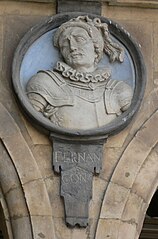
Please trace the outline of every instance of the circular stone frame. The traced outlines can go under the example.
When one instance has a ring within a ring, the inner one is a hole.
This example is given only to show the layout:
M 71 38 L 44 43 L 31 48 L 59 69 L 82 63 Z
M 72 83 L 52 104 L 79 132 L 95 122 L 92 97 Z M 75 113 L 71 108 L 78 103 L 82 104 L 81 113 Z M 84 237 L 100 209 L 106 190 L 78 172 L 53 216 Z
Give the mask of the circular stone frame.
M 140 47 L 136 43 L 127 31 L 116 23 L 109 19 L 92 14 L 76 12 L 74 13 L 70 13 L 62 14 L 58 14 L 48 19 L 42 23 L 35 26 L 28 32 L 26 34 L 20 42 L 16 50 L 14 57 L 12 68 L 12 78 L 14 90 L 20 104 L 26 116 L 30 119 L 32 123 L 35 127 L 52 136 L 59 139 L 66 139 L 68 140 L 89 142 L 107 138 L 109 136 L 118 133 L 127 126 L 132 119 L 135 114 L 138 110 L 143 97 L 146 83 L 146 71 L 142 55 L 140 51 Z M 107 125 L 98 128 L 87 130 L 74 130 L 62 128 L 57 126 L 47 119 L 34 109 L 30 103 L 22 87 L 20 79 L 20 75 L 21 63 L 29 47 L 40 37 L 44 34 L 58 27 L 63 23 L 71 19 L 81 15 L 87 15 L 92 19 L 97 17 L 100 18 L 101 22 L 108 24 L 110 34 L 123 44 L 128 51 L 132 59 L 135 71 L 135 87 L 131 105 L 127 111 Z

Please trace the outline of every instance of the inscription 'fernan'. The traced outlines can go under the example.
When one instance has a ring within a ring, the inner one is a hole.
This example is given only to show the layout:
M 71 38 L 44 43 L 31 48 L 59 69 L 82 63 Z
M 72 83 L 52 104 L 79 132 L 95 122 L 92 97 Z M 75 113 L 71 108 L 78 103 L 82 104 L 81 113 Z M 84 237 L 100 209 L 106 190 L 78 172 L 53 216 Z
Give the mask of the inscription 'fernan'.
M 96 163 L 100 161 L 101 161 L 101 157 L 95 153 L 78 152 L 73 152 L 69 151 L 65 152 L 59 151 L 55 151 L 54 154 L 54 159 L 56 163 L 62 162 L 67 163 L 78 163 L 87 162 Z

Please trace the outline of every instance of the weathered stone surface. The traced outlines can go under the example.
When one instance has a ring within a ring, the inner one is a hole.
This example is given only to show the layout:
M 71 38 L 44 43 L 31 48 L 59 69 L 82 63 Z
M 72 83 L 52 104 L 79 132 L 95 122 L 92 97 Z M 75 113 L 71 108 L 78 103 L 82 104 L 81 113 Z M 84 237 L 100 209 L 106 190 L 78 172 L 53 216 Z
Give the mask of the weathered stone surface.
M 72 228 L 71 230 L 65 225 L 64 218 L 59 217 L 55 217 L 54 219 L 53 217 L 55 231 L 56 235 L 56 238 L 64 239 L 69 238 L 67 239 L 72 239 Z M 76 237 L 75 239 L 77 239 Z
M 35 145 L 32 150 L 36 160 L 38 166 L 43 177 L 44 178 L 51 177 L 49 176 L 54 176 L 54 173 L 52 169 L 52 149 L 50 145 Z
M 99 173 L 102 166 L 102 151 L 103 144 L 86 144 L 80 143 L 74 144 L 65 142 L 65 143 L 55 140 L 53 142 L 53 164 L 55 172 L 61 172 L 61 185 L 60 192 L 61 190 L 61 195 L 64 199 L 65 209 L 66 223 L 71 226 L 80 225 L 81 227 L 85 227 L 88 225 L 89 209 L 89 202 L 92 197 L 92 181 L 94 172 Z
M 86 230 L 87 234 L 87 238 L 93 239 L 94 238 L 95 238 L 96 229 L 97 227 L 98 219 L 95 219 L 89 218 L 89 224 Z
M 116 147 L 112 148 L 106 148 L 106 144 L 105 143 L 103 154 L 103 166 L 101 172 L 99 176 L 100 177 L 108 181 L 109 181 L 110 178 L 117 163 L 119 159 L 123 149 L 121 148 L 114 148 Z M 119 135 L 116 137 L 118 137 L 118 141 L 120 140 Z
M 9 206 L 9 207 L 10 216 L 15 220 L 18 218 L 20 218 L 28 216 L 28 213 L 25 200 L 24 199 L 24 192 L 23 194 L 22 188 L 15 188 L 17 189 L 13 189 L 6 194 L 6 199 Z
M 157 54 L 152 54 L 157 52 L 157 24 L 158 20 L 157 15 L 157 10 L 142 9 L 136 8 L 107 7 L 105 4 L 102 9 L 105 16 L 115 19 L 125 26 L 142 46 L 143 53 L 145 57 L 148 73 L 147 96 L 144 101 L 144 105 L 132 123 L 134 123 L 132 129 L 129 129 L 130 139 L 142 124 L 143 121 L 147 120 L 157 107 L 157 93 L 155 93 L 156 82 L 158 61 Z M 5 32 L 5 49 L 0 54 L 0 60 L 3 54 L 3 60 L 9 62 L 4 64 L 6 69 L 11 62 L 12 54 L 10 54 L 12 48 L 15 48 L 21 36 L 37 21 L 28 20 L 31 14 L 36 15 L 52 15 L 52 5 L 45 5 L 25 3 L 18 2 L 14 3 L 9 2 L 4 3 L 0 1 L 0 15 L 4 14 L 0 21 L 3 24 L 2 18 L 8 20 L 3 27 L 7 28 L 7 35 Z M 157 161 L 157 156 L 153 151 L 147 158 L 141 168 L 139 173 L 133 174 L 136 176 L 131 195 L 129 196 L 125 210 L 122 216 L 124 220 L 132 218 L 139 220 L 139 227 L 142 224 L 147 205 L 141 204 L 141 217 L 137 219 L 139 207 L 139 196 L 137 202 L 137 194 L 148 200 L 148 192 L 154 188 L 152 181 L 156 177 Z M 72 239 L 72 231 L 65 226 L 63 216 L 64 211 L 62 201 L 59 194 L 59 177 L 52 180 L 49 178 L 45 180 L 52 207 L 52 212 L 55 222 L 56 237 L 52 232 L 51 239 L 57 238 L 64 239 Z M 131 237 L 132 239 L 136 237 L 134 233 L 136 227 L 126 223 L 119 229 L 120 220 L 105 220 L 101 219 L 95 239 L 115 238 L 118 238 L 118 230 L 123 233 L 119 239 Z M 115 148 L 105 151 L 105 164 L 103 164 L 103 171 L 101 175 L 104 179 L 109 179 L 119 157 L 125 146 L 124 142 L 128 141 L 126 131 L 124 136 L 121 134 L 110 139 L 107 146 L 111 146 Z M 1 94 L 0 99 L 7 97 L 5 100 L 5 104 L 15 118 L 19 111 L 14 106 L 15 102 L 12 97 L 9 84 L 7 83 L 10 77 L 10 72 L 8 69 L 7 77 L 1 74 Z M 44 155 L 49 147 L 45 146 L 44 147 L 36 146 L 34 155 L 38 166 L 44 178 L 50 175 L 51 167 L 48 152 L 45 161 Z M 21 218 L 14 220 L 12 219 L 13 228 L 17 228 L 14 235 L 16 239 L 32 239 L 31 232 L 31 221 L 27 218 Z M 94 200 L 90 204 L 90 217 L 94 218 L 97 213 L 99 207 L 99 203 L 97 204 L 101 198 L 104 187 L 104 182 L 97 179 L 94 180 L 93 191 Z M 10 167 L 7 167 L 8 163 L 7 158 L 2 154 L 3 159 L 7 162 L 1 161 L 6 169 L 6 174 L 0 170 L 1 175 L 7 192 L 11 188 L 15 188 L 19 185 L 16 181 L 16 177 Z M 139 153 L 134 155 L 135 150 L 134 148 L 127 154 L 127 159 L 121 167 L 125 167 L 129 164 L 125 177 L 121 172 L 118 176 L 119 182 L 125 181 L 135 169 L 135 164 L 130 164 L 130 156 L 135 157 L 135 162 L 137 162 L 137 158 L 142 158 L 146 155 Z M 49 239 L 49 235 L 45 234 L 43 227 L 50 231 L 50 227 L 46 225 L 40 226 L 42 220 L 40 217 L 36 222 L 38 222 L 34 231 L 37 238 L 40 239 L 45 235 Z M 45 140 L 30 129 L 28 124 L 27 128 L 34 144 L 47 144 Z M 151 128 L 149 135 L 151 137 L 141 137 L 141 141 L 146 143 L 151 146 L 155 134 L 155 128 Z M 12 128 L 8 121 L 4 118 L 2 126 L 7 125 L 5 134 L 16 132 Z M 90 222 L 90 227 L 86 230 L 91 230 L 89 234 L 90 239 L 94 238 L 94 232 L 92 228 L 94 224 Z M 25 172 L 29 174 L 29 168 L 31 161 L 27 164 L 23 163 L 26 168 Z M 85 234 L 80 233 L 74 230 L 74 236 L 78 233 L 84 238 Z M 19 15 L 16 22 L 10 21 L 11 18 L 16 18 L 16 15 Z M 34 196 L 35 204 L 38 203 L 38 198 Z M 152 123 L 156 128 L 157 119 Z M 21 160 L 26 152 L 20 154 Z M 153 69 L 155 72 L 154 76 L 155 81 L 153 83 Z M 146 151 L 146 146 L 142 146 L 142 150 Z M 22 33 L 20 37 L 17 36 L 21 30 Z M 148 111 L 148 106 L 150 102 L 150 111 Z M 135 141 L 136 144 L 140 147 L 139 142 Z M 24 137 L 26 137 L 26 132 L 23 132 Z M 41 154 L 38 159 L 38 152 Z M 37 20 L 42 18 L 37 16 Z M 152 40 L 154 43 L 154 48 L 152 45 Z M 36 224 L 32 224 L 34 229 Z M 152 99 L 151 94 L 155 95 Z M 11 23 L 10 27 L 6 26 Z M 154 36 L 153 33 L 153 25 L 154 27 Z M 127 187 L 132 184 L 128 183 Z M 45 217 L 43 220 L 48 221 Z M 54 7 L 53 13 L 56 11 Z M 20 16 L 24 14 L 26 17 Z M 21 23 L 21 19 L 25 18 Z M 16 140 L 16 136 L 12 142 Z M 120 146 L 120 150 L 116 149 Z M 23 123 L 19 122 L 19 125 Z M 100 182 L 102 186 L 100 188 Z
M 131 193 L 128 198 L 121 218 L 123 221 L 127 221 L 131 222 L 131 224 L 133 223 L 138 224 L 139 222 L 140 216 L 140 212 L 141 208 L 144 203 L 143 199 L 136 194 L 135 193 Z
M 11 137 L 7 137 L 4 139 L 4 143 L 10 155 L 13 159 L 17 169 L 20 177 L 23 184 L 32 180 L 34 180 L 42 177 L 41 176 L 41 175 L 37 165 L 35 161 L 31 159 L 33 158 L 33 157 L 32 153 L 29 148 L 21 134 L 15 134 L 15 135 Z M 13 143 L 14 141 L 14 145 Z
M 137 228 L 136 235 L 140 235 L 143 225 L 146 214 L 147 208 L 148 210 L 149 202 L 148 204 L 144 202 L 145 203 L 142 203 L 139 215 L 139 220 L 138 218 L 139 224 L 138 222 Z
M 51 216 L 43 216 L 40 215 L 36 216 L 31 216 L 32 223 L 33 229 L 33 236 L 34 234 L 33 238 L 40 239 L 56 239 L 56 236 L 54 230 L 53 220 Z
M 139 173 L 138 174 L 134 183 L 132 191 L 141 197 L 147 202 L 150 199 L 153 188 L 154 189 L 153 187 L 155 183 L 154 181 L 157 176 L 158 168 L 158 162 L 157 157 L 158 159 L 158 153 L 156 153 L 153 149 L 152 151 L 145 161 L 141 168 Z M 151 191 L 150 195 L 149 193 L 147 194 L 146 192 L 150 192 Z M 152 173 L 152 174 L 150 173 L 151 171 Z M 152 184 L 152 188 L 151 186 Z
M 14 208 L 12 218 L 12 225 L 14 229 L 14 234 L 17 239 L 24 238 L 30 239 L 32 234 L 34 239 L 35 238 L 31 231 L 31 224 L 36 224 L 34 231 L 36 227 L 41 228 L 41 222 L 39 227 L 38 221 L 35 222 L 33 216 L 30 222 L 27 220 L 28 218 L 24 216 L 28 208 L 28 210 L 30 215 L 43 216 L 45 217 L 44 222 L 47 226 L 43 226 L 43 231 L 47 231 L 48 227 L 52 229 L 47 232 L 53 235 L 54 231 L 51 208 L 48 196 L 44 182 L 41 178 L 41 175 L 39 171 L 34 158 L 32 154 L 20 132 L 20 131 L 15 122 L 7 110 L 0 104 L 0 111 L 4 113 L 0 115 L 0 119 L 1 123 L 0 133 L 6 148 L 10 155 L 11 159 L 14 163 L 14 167 L 16 167 L 17 173 L 20 181 L 23 185 L 23 191 L 25 196 L 21 196 L 21 192 L 20 192 L 18 187 L 9 191 L 7 194 L 6 198 L 9 202 L 9 209 L 12 210 L 12 205 Z M 6 123 L 7 121 L 12 130 L 11 135 L 9 135 L 10 131 L 6 131 L 6 127 L 7 127 Z M 31 176 L 30 178 L 29 171 L 31 165 L 33 165 L 34 173 L 34 178 L 33 176 L 33 172 L 31 172 Z M 29 163 L 29 167 L 22 167 L 23 161 Z M 23 227 L 23 223 L 27 224 Z M 5 117 L 6 122 L 3 122 Z M 25 229 L 29 231 L 26 233 Z M 29 157 L 31 159 L 29 162 Z M 0 167 L 0 172 L 2 169 Z M 37 204 L 37 199 L 39 200 Z M 4 133 L 7 132 L 7 135 Z M 18 196 L 18 199 L 15 197 Z M 27 204 L 27 207 L 24 205 Z M 24 174 L 24 170 L 26 170 Z
M 33 239 L 31 225 L 29 217 L 21 217 L 23 218 L 11 219 L 12 226 L 14 229 L 14 237 L 17 239 Z
M 101 15 L 117 20 L 122 20 L 131 21 L 131 19 L 135 21 L 137 21 L 138 24 L 140 19 L 141 20 L 143 20 L 147 25 L 147 21 L 146 18 L 150 19 L 153 22 L 158 22 L 157 14 L 157 10 L 153 9 L 145 9 L 137 8 L 119 7 L 113 6 L 109 7 L 105 4 L 103 4 L 102 7 L 102 11 Z M 115 15 L 114 13 L 115 11 Z
M 0 123 L 1 121 L 0 128 L 0 135 L 2 139 L 14 136 L 19 133 L 20 133 L 19 129 L 18 129 L 17 125 L 10 114 L 9 113 L 4 106 L 0 103 Z
M 61 174 L 61 195 L 64 199 L 66 222 L 67 224 L 73 227 L 76 225 L 80 225 L 82 227 L 87 227 L 88 223 L 89 211 L 89 202 L 92 196 L 92 184 L 93 174 L 81 168 L 77 167 L 76 167 L 69 170 L 62 171 Z
M 89 218 L 93 219 L 97 219 L 99 217 L 100 211 L 101 206 L 105 191 L 107 187 L 107 185 L 108 183 L 104 180 L 98 177 L 93 177 L 93 193 L 92 191 L 93 196 L 90 202 L 89 213 Z
M 78 142 L 76 143 L 70 143 L 66 141 L 64 143 L 56 140 L 54 140 L 53 143 L 53 163 L 54 171 L 58 173 L 61 171 L 65 171 L 69 170 L 73 168 L 80 168 L 84 169 L 88 173 L 100 173 L 102 167 L 103 149 L 103 143 L 101 142 L 97 142 L 92 144 L 90 143 L 86 144 Z
M 81 1 L 67 0 L 69 1 L 65 0 L 58 0 L 57 3 L 58 1 L 57 7 L 57 11 L 58 13 L 69 12 L 75 12 L 73 11 L 82 12 L 88 12 L 99 15 L 101 14 L 101 2 L 97 1 L 93 1 L 93 3 L 90 1 Z
M 156 128 L 155 125 L 157 123 L 158 119 L 158 112 L 156 112 L 148 121 L 147 123 L 142 126 L 136 135 L 136 138 L 142 142 L 150 148 L 154 147 L 158 140 L 157 136 L 158 132 L 157 126 Z M 154 131 L 154 135 L 153 133 Z
M 144 143 L 137 138 L 135 137 L 126 149 L 119 162 L 115 171 L 114 172 L 112 180 L 113 182 L 121 185 L 127 188 L 129 188 L 131 187 L 136 176 L 139 171 L 140 168 L 150 151 L 150 147 L 145 145 Z
M 45 16 L 49 15 L 54 15 L 56 12 L 56 2 L 52 0 L 52 3 L 50 4 L 46 4 L 34 3 L 23 1 L 24 2 L 16 1 L 17 2 L 9 1 L 2 1 L 4 0 L 0 1 L 0 15 L 27 15 L 31 16 L 36 15 L 45 15 Z
M 123 147 L 123 145 L 129 133 L 132 126 L 131 123 L 130 125 L 118 134 L 110 137 L 108 138 L 106 143 L 105 146 L 107 148 L 119 148 Z
M 3 236 L 7 238 L 8 236 L 8 238 L 13 239 L 13 235 L 11 226 L 11 222 L 9 214 L 8 205 L 6 202 L 5 196 L 2 191 L 2 189 L 0 186 L 0 229 L 2 232 Z
M 53 217 L 61 218 L 64 217 L 64 208 L 63 201 L 60 196 L 60 178 L 57 176 L 52 177 L 54 176 L 47 178 L 46 177 L 45 182 L 46 186 L 49 197 L 49 198 L 51 205 L 52 209 L 52 213 Z
M 55 2 L 55 0 L 11 0 L 9 1 L 22 2 L 27 2 L 40 3 L 46 3 Z M 4 1 L 8 1 L 6 0 L 1 0 Z
M 25 238 L 26 234 L 27 229 L 28 230 L 27 234 L 28 238 L 32 238 L 28 236 L 30 235 L 31 237 L 31 230 L 30 221 L 22 218 L 26 218 L 27 215 L 28 217 L 28 212 L 26 202 L 25 200 L 23 191 L 20 184 L 20 181 L 11 158 L 10 157 L 7 153 L 7 149 L 4 149 L 6 148 L 2 146 L 2 142 L 0 145 L 0 156 L 1 154 L 0 163 L 0 180 L 2 189 L 5 194 L 5 199 L 7 207 L 5 211 L 5 215 L 9 213 L 9 218 L 10 216 L 13 223 L 12 224 L 12 229 L 15 236 L 18 236 L 15 238 Z M 17 219 L 21 219 L 19 223 L 20 223 L 21 227 L 24 222 L 27 225 L 24 225 L 24 230 L 20 232 L 18 231 L 22 228 L 17 226 Z M 11 232 L 10 219 L 6 218 L 7 222 L 6 221 L 9 233 L 13 234 Z M 11 234 L 9 238 L 12 238 Z
M 3 49 L 3 19 L 0 15 L 0 73 L 2 69 L 2 63 Z
M 93 196 L 90 202 L 89 209 L 89 217 L 88 226 L 86 232 L 87 230 L 87 237 L 91 239 L 92 237 L 93 239 L 96 229 L 98 220 L 100 216 L 100 211 L 102 204 L 102 202 L 106 188 L 108 183 L 104 180 L 98 177 L 93 177 Z
M 80 228 L 73 230 L 72 233 L 72 239 L 80 238 L 85 239 L 87 239 L 87 234 L 86 230 L 81 229 L 83 228 L 78 229 Z
M 141 127 L 144 122 L 146 122 L 157 108 L 158 101 L 157 94 L 157 89 L 155 89 L 151 91 L 151 92 L 144 100 L 137 115 L 137 120 L 134 121 L 130 132 L 128 137 L 130 143 L 130 141 L 137 132 L 140 127 Z
M 141 0 L 142 1 L 138 0 L 106 0 L 104 1 L 109 3 L 109 5 L 127 6 L 132 7 L 150 8 L 158 8 L 158 4 L 156 0 L 154 1 L 155 0 L 151 1 Z
M 48 136 L 45 135 L 40 132 L 31 125 L 29 121 L 27 121 L 23 116 L 22 118 L 23 120 L 29 135 L 31 139 L 33 144 L 36 145 L 50 145 L 50 140 L 49 142 Z
M 158 40 L 157 42 L 158 34 L 158 24 L 156 23 L 154 23 L 153 30 L 153 46 L 154 52 L 153 56 L 154 70 L 156 72 L 158 72 L 158 57 L 156 53 L 158 50 Z
M 128 239 L 133 239 L 135 238 L 136 230 L 136 224 L 134 224 L 130 222 L 121 222 L 119 229 L 118 238 L 119 239 L 125 238 Z
M 40 21 L 40 20 L 46 18 L 42 16 L 23 16 L 11 15 L 4 18 L 4 34 L 5 42 L 4 40 L 3 50 L 4 54 L 3 55 L 3 72 L 5 79 L 7 79 L 6 83 L 6 87 L 9 88 L 11 77 L 11 70 L 13 58 L 14 53 L 17 46 L 19 42 L 24 35 L 29 29 Z
M 149 23 L 144 24 L 144 21 L 132 21 L 132 24 L 131 21 L 121 21 L 121 25 L 125 26 L 126 30 L 129 31 L 129 32 L 141 48 L 140 48 L 144 58 L 145 64 L 147 68 L 147 79 L 145 95 L 146 96 L 150 93 L 153 88 L 153 77 L 152 66 L 154 62 L 153 54 L 154 55 L 155 55 L 153 51 L 153 41 L 152 37 L 153 33 L 152 23 L 147 22 Z M 146 36 L 142 38 L 142 35 Z M 151 47 L 146 47 L 149 46 Z M 146 114 L 148 113 L 147 111 Z
M 124 209 L 124 205 L 127 200 L 128 197 L 130 192 L 129 190 L 121 186 L 117 185 L 118 184 L 109 183 L 108 187 L 106 191 L 102 206 L 101 215 L 100 213 L 100 218 L 112 218 L 116 219 L 121 217 L 122 214 Z
M 27 202 L 29 210 L 29 212 L 30 210 L 32 215 L 38 216 L 42 215 L 43 216 L 51 216 L 52 214 L 50 204 L 47 202 L 49 202 L 48 195 L 46 190 L 45 185 L 42 179 L 40 179 L 38 180 L 32 181 L 27 183 L 24 185 L 23 186 Z
M 120 227 L 120 221 L 116 219 L 100 219 L 98 228 L 97 229 L 95 238 L 98 239 L 105 239 L 118 238 L 118 231 Z
M 14 167 L 10 158 L 7 152 L 7 151 L 1 141 L 0 146 L 0 169 L 1 167 L 0 178 L 1 185 L 4 194 L 9 191 L 15 188 L 16 188 L 20 187 L 20 183 Z

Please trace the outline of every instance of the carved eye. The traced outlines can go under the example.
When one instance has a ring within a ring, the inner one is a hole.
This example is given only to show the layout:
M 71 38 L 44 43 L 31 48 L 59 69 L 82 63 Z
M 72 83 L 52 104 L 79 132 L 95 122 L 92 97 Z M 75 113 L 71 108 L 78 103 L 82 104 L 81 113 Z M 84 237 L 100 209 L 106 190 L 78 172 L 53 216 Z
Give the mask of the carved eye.
M 69 43 L 67 39 L 63 41 L 62 41 L 60 45 L 60 49 L 66 48 L 69 47 Z
M 85 38 L 81 36 L 77 36 L 76 39 L 77 42 L 85 42 L 87 40 Z

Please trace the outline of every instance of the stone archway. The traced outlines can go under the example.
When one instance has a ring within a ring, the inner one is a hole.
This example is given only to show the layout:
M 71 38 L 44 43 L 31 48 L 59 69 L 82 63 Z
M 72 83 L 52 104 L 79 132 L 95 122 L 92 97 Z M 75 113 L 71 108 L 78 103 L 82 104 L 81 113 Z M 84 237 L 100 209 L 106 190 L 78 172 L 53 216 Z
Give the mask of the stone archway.
M 109 182 L 103 201 L 95 238 L 100 239 L 106 238 L 113 239 L 121 239 L 125 237 L 127 239 L 138 239 L 141 229 L 146 210 L 153 195 L 158 185 L 158 179 L 157 175 L 158 161 L 157 162 L 158 150 L 157 144 L 158 138 L 158 128 L 154 127 L 158 119 L 158 113 L 156 110 L 147 121 L 142 126 L 135 136 L 127 146 L 118 163 Z M 44 182 L 35 160 L 27 144 L 15 122 L 4 106 L 0 105 L 0 135 L 1 139 L 0 144 L 0 181 L 4 197 L 8 206 L 8 212 L 10 220 L 10 227 L 13 233 L 13 238 L 20 239 L 41 239 L 39 238 L 55 239 L 54 227 L 52 217 L 52 211 L 47 192 Z M 16 207 L 16 195 L 18 195 L 20 207 Z M 150 133 L 154 130 L 154 134 Z
M 152 239 L 154 238 L 158 238 L 158 229 L 157 231 L 158 225 L 158 202 L 157 204 L 158 198 L 158 191 L 157 189 L 153 196 L 150 203 L 146 213 L 145 219 L 143 225 L 139 239 L 143 239 L 148 238 Z
M 4 198 L 4 196 L 1 189 L 0 187 L 0 239 L 2 235 L 4 239 L 13 239 L 12 231 L 11 226 L 9 215 L 9 214 L 6 202 Z
M 12 230 L 13 234 L 13 238 L 18 239 L 32 239 L 45 238 L 50 239 L 55 238 L 52 216 L 52 212 L 47 191 L 44 182 L 37 165 L 35 160 L 27 144 L 14 120 L 4 106 L 0 104 L 0 173 L 0 181 L 3 193 L 8 206 L 9 216 L 11 223 Z
M 106 191 L 104 199 L 102 205 L 100 216 L 96 233 L 96 238 L 99 239 L 108 238 L 113 239 L 120 239 L 124 238 L 129 239 L 138 239 L 140 233 L 147 208 L 154 193 L 158 185 L 158 149 L 157 145 L 158 139 L 158 128 L 154 126 L 157 121 L 158 123 L 158 112 L 156 111 L 142 126 L 135 136 L 126 148 L 115 169 L 112 176 Z

